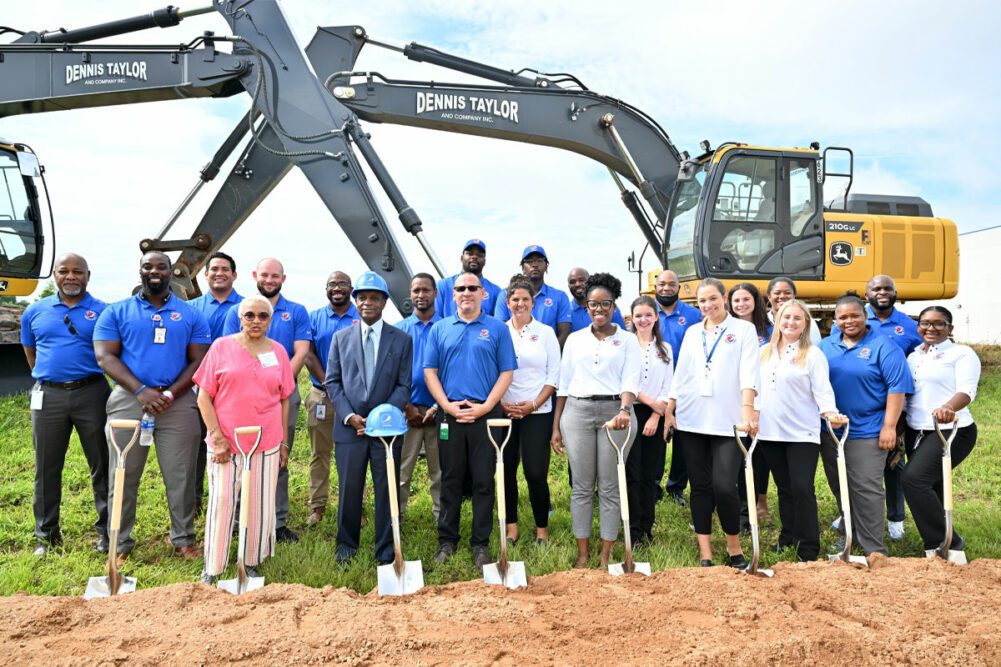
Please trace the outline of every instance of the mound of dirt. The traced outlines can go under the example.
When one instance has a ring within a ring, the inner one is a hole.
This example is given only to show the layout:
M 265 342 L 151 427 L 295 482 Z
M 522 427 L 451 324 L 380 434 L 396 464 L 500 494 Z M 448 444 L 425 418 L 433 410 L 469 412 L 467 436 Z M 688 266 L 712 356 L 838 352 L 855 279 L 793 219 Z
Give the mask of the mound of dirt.
M 345 589 L 313 589 L 299 585 L 272 585 L 239 597 L 199 584 L 180 584 L 99 600 L 19 594 L 0 599 L 0 654 L 6 664 L 220 664 L 402 663 L 515 664 L 653 664 L 830 665 L 872 663 L 890 664 L 1001 665 L 1001 636 L 996 619 L 1001 608 L 1001 561 L 980 559 L 963 568 L 939 561 L 876 558 L 869 569 L 837 563 L 778 564 L 773 579 L 748 576 L 726 567 L 680 569 L 615 578 L 601 572 L 574 570 L 530 579 L 528 588 L 512 591 L 475 581 L 427 588 L 406 598 L 379 598 L 375 591 L 363 596 Z

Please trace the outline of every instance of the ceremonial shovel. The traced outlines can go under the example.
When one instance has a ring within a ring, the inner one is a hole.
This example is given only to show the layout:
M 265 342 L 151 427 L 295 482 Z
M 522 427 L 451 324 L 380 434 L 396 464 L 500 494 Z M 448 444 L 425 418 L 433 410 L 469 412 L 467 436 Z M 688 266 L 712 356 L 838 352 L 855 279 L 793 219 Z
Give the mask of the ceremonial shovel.
M 751 530 L 753 553 L 752 560 L 744 572 L 752 575 L 757 574 L 769 577 L 775 576 L 771 569 L 757 569 L 760 553 L 759 532 L 757 512 L 753 510 L 756 504 L 754 477 L 752 458 L 758 441 L 757 434 L 752 439 L 750 449 L 746 448 L 742 440 L 741 433 L 747 433 L 748 425 L 734 425 L 734 434 L 738 445 L 744 456 L 745 462 L 744 468 L 746 492 L 750 510 L 748 514 Z
M 237 579 L 219 580 L 218 587 L 233 594 L 239 594 L 258 589 L 264 586 L 264 577 L 248 577 L 245 564 L 247 541 L 249 526 L 251 473 L 250 468 L 251 458 L 259 446 L 262 434 L 261 426 L 234 428 L 234 441 L 242 459 L 240 494 L 239 537 L 238 542 Z M 239 440 L 239 435 L 256 434 L 256 440 L 249 452 L 245 451 Z
M 483 569 L 485 584 L 500 584 L 510 588 L 516 588 L 522 586 L 527 586 L 527 580 L 524 562 L 508 562 L 507 557 L 507 542 L 505 534 L 506 524 L 506 502 L 504 482 L 504 472 L 503 451 L 510 438 L 512 423 L 510 419 L 487 419 L 487 430 L 488 436 L 495 449 L 497 455 L 495 476 L 496 484 L 497 511 L 500 528 L 500 558 L 498 562 L 486 564 Z M 491 427 L 506 428 L 507 431 L 502 444 L 498 445 L 490 431 Z
M 837 444 L 837 465 L 841 505 L 845 535 L 845 545 L 843 551 L 839 554 L 835 554 L 828 556 L 831 561 L 842 561 L 848 563 L 856 563 L 868 566 L 868 563 L 864 557 L 851 555 L 851 551 L 853 539 L 848 477 L 844 449 L 849 431 L 849 418 L 840 415 L 832 418 L 825 418 L 825 423 L 831 437 Z M 844 423 L 844 432 L 840 439 L 834 434 L 834 425 Z
M 943 502 L 945 513 L 945 531 L 943 541 L 937 549 L 926 551 L 926 557 L 933 558 L 937 556 L 959 565 L 966 565 L 968 561 L 964 551 L 950 549 L 953 533 L 952 513 L 953 509 L 952 468 L 951 446 L 959 430 L 958 422 L 955 422 L 947 439 L 941 431 L 938 420 L 933 416 L 935 430 L 943 445 L 942 466 Z
M 125 477 L 125 458 L 138 439 L 140 432 L 140 422 L 136 420 L 112 420 L 109 424 L 110 437 L 117 454 L 114 482 L 114 497 L 109 534 L 108 576 L 90 578 L 83 598 L 88 599 L 99 597 L 107 597 L 136 591 L 137 578 L 122 576 L 117 566 L 117 550 L 121 519 Z M 124 429 L 131 429 L 133 433 L 127 445 L 123 449 L 119 444 L 115 434 L 115 428 Z
M 397 436 L 393 435 L 388 443 L 381 434 L 379 438 L 385 446 L 389 497 L 394 545 L 394 563 L 383 565 L 377 567 L 378 595 L 402 595 L 414 593 L 424 587 L 422 564 L 420 560 L 404 561 L 401 547 L 398 490 L 392 446 Z
M 607 437 L 617 456 L 617 467 L 619 495 L 625 550 L 625 563 L 609 563 L 608 568 L 609 573 L 615 576 L 637 572 L 649 576 L 651 572 L 649 562 L 633 562 L 626 475 L 625 468 L 624 449 L 630 438 L 632 429 L 631 421 L 626 433 L 626 437 L 621 446 L 616 444 L 611 433 L 611 421 L 603 425 Z

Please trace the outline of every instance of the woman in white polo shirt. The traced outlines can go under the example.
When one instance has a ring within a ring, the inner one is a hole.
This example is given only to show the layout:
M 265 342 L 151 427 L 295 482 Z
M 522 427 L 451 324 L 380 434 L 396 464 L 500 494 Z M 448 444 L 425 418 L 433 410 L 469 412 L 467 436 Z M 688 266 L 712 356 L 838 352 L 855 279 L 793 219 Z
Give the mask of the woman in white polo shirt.
M 588 312 L 592 320 L 591 326 L 571 333 L 564 346 L 551 442 L 554 451 L 561 456 L 566 450 L 573 473 L 570 511 L 579 553 L 574 568 L 587 567 L 593 516 L 594 493 L 596 483 L 599 497 L 599 522 L 602 541 L 601 567 L 606 570 L 612 547 L 618 536 L 620 512 L 616 453 L 607 440 L 603 425 L 610 422 L 615 430 L 620 431 L 632 426 L 630 439 L 625 445 L 626 457 L 637 429 L 633 403 L 639 390 L 641 369 L 640 348 L 635 336 L 612 322 L 611 318 L 616 311 L 615 301 L 621 296 L 621 282 L 609 273 L 596 273 L 589 277 L 585 286 Z
M 548 475 L 550 460 L 549 438 L 551 434 L 553 417 L 550 398 L 557 388 L 561 360 L 559 343 L 552 328 L 534 319 L 531 313 L 534 305 L 533 287 L 527 276 L 519 274 L 512 277 L 506 291 L 506 303 L 512 315 L 508 322 L 518 364 L 512 383 L 502 399 L 501 404 L 504 415 L 512 419 L 511 439 L 504 452 L 507 526 L 507 540 L 513 545 L 518 539 L 518 492 L 517 469 L 521 460 L 535 522 L 537 543 L 548 541 L 548 518 L 550 502 Z
M 942 445 L 934 430 L 933 415 L 938 419 L 945 434 L 955 418 L 959 429 L 951 449 L 953 469 L 969 455 L 976 443 L 977 427 L 968 407 L 976 395 L 981 369 L 980 359 L 970 347 L 953 343 L 949 339 L 953 329 L 951 312 L 942 306 L 931 306 L 920 312 L 918 323 L 918 331 L 924 342 L 906 358 L 914 380 L 915 391 L 907 398 L 906 411 L 907 430 L 905 439 L 908 461 L 902 476 L 906 501 L 927 550 L 937 548 L 944 539 L 944 509 L 941 495 L 942 475 L 941 467 Z M 954 529 L 950 550 L 964 550 L 966 541 Z
M 817 559 L 820 546 L 817 502 L 815 492 L 815 479 L 820 450 L 820 419 L 837 415 L 834 391 L 830 383 L 828 362 L 822 351 L 811 343 L 810 330 L 813 325 L 808 307 L 798 300 L 788 300 L 779 308 L 773 333 L 768 345 L 761 349 L 761 386 L 759 404 L 759 446 L 775 479 L 778 493 L 781 528 L 777 547 L 796 546 L 799 560 L 812 561 Z
M 697 303 L 703 315 L 702 326 L 693 326 L 686 331 L 679 353 L 665 416 L 665 436 L 671 427 L 677 427 L 674 436 L 684 448 L 691 486 L 691 507 L 693 524 L 697 535 L 702 566 L 712 566 L 711 529 L 714 505 L 725 535 L 730 566 L 740 568 L 747 566 L 739 540 L 740 504 L 737 493 L 737 481 L 743 457 L 733 438 L 733 425 L 746 424 L 752 435 L 757 432 L 757 418 L 754 407 L 759 381 L 759 348 L 756 332 L 752 324 L 729 315 L 726 310 L 726 291 L 722 282 L 711 277 L 699 282 L 696 292 Z

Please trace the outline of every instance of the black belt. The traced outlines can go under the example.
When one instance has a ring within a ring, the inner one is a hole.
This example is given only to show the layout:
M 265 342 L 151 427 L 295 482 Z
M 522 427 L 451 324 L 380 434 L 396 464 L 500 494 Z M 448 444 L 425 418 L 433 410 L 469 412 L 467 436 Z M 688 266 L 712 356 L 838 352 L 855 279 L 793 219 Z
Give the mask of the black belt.
M 620 401 L 620 395 L 590 395 L 592 396 L 571 397 L 578 400 L 597 401 Z
M 325 387 L 322 385 L 318 385 L 315 383 L 314 382 L 312 386 L 316 389 L 320 391 L 325 391 Z
M 456 403 L 460 403 L 467 402 L 473 404 L 483 404 L 484 401 L 476 399 L 449 399 L 449 402 Z
M 41 381 L 41 385 L 67 390 L 74 390 L 93 383 L 104 380 L 105 376 L 102 374 L 96 374 L 82 379 L 66 382 Z

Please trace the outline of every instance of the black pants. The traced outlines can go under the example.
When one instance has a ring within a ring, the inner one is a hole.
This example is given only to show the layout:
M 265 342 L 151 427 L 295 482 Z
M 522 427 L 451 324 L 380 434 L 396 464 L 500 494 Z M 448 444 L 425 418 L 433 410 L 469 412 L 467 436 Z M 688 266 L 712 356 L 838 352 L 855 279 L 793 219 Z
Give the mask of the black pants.
M 111 391 L 104 378 L 70 391 L 46 385 L 41 387 L 44 396 L 41 410 L 31 410 L 32 431 L 35 456 L 35 471 L 33 509 L 35 524 L 34 534 L 37 539 L 46 542 L 57 542 L 61 539 L 60 526 L 60 509 L 62 486 L 62 475 L 72 430 L 76 428 L 88 464 L 97 518 L 94 525 L 99 535 L 106 536 L 108 521 L 108 485 L 109 453 L 104 429 L 106 418 L 106 403 Z
M 671 462 L 668 474 L 668 479 L 665 487 L 667 492 L 675 496 L 682 496 L 689 482 L 688 473 L 684 452 L 684 448 L 679 443 L 678 439 L 673 437 L 671 449 Z
M 796 546 L 801 561 L 815 561 L 819 554 L 819 534 L 818 511 L 815 489 L 815 479 L 820 450 L 819 445 L 808 443 L 790 443 L 771 441 L 760 441 L 753 461 L 757 467 L 757 453 L 760 452 L 770 468 L 778 490 L 779 512 L 781 527 L 778 543 L 779 547 Z
M 662 476 L 665 464 L 666 446 L 659 420 L 657 429 L 653 436 L 644 436 L 641 431 L 653 412 L 649 406 L 636 402 L 634 408 L 636 415 L 636 427 L 639 431 L 629 452 L 626 462 L 626 472 L 631 536 L 635 539 L 652 534 L 659 481 Z
M 906 499 L 926 550 L 938 548 L 944 538 L 945 524 L 942 483 L 942 443 L 934 431 L 916 431 L 908 429 L 905 436 L 906 449 L 908 457 L 907 465 L 902 474 L 902 484 Z M 977 432 L 976 423 L 960 429 L 951 448 L 953 470 L 968 456 L 976 444 Z M 953 527 L 953 544 L 957 543 L 959 535 Z
M 495 499 L 494 474 L 496 459 L 495 451 L 488 438 L 486 420 L 501 417 L 501 410 L 498 405 L 486 415 L 472 423 L 457 423 L 452 415 L 445 414 L 438 419 L 439 426 L 442 419 L 447 420 L 449 435 L 447 440 L 439 439 L 439 457 L 442 474 L 441 491 L 441 506 L 438 522 L 439 544 L 458 544 L 463 480 L 468 465 L 472 479 L 472 524 L 470 540 L 470 546 L 487 546 L 492 530 L 493 510 Z
M 548 474 L 550 463 L 550 440 L 553 422 L 553 412 L 540 414 L 532 414 L 520 419 L 512 420 L 511 439 L 504 451 L 506 516 L 507 523 L 518 523 L 518 484 L 517 475 L 519 460 L 522 464 L 536 527 L 548 528 L 550 493 L 548 482 Z
M 196 462 L 194 488 L 195 490 L 194 498 L 196 506 L 202 504 L 205 496 L 205 483 L 206 471 L 207 447 L 199 445 Z M 200 443 L 204 443 L 207 435 L 207 428 L 203 420 L 199 410 L 200 436 Z
M 890 467 L 889 462 L 889 455 L 884 470 L 884 483 L 886 494 L 887 521 L 902 522 L 905 518 L 905 494 L 902 480 L 903 472 L 903 463 L 898 463 L 896 467 Z
M 695 533 L 702 535 L 711 534 L 712 514 L 715 507 L 723 532 L 729 535 L 736 535 L 739 531 L 740 504 L 737 495 L 737 481 L 743 457 L 733 437 L 709 435 L 676 430 L 674 438 L 683 448 L 691 485 L 690 503 Z

